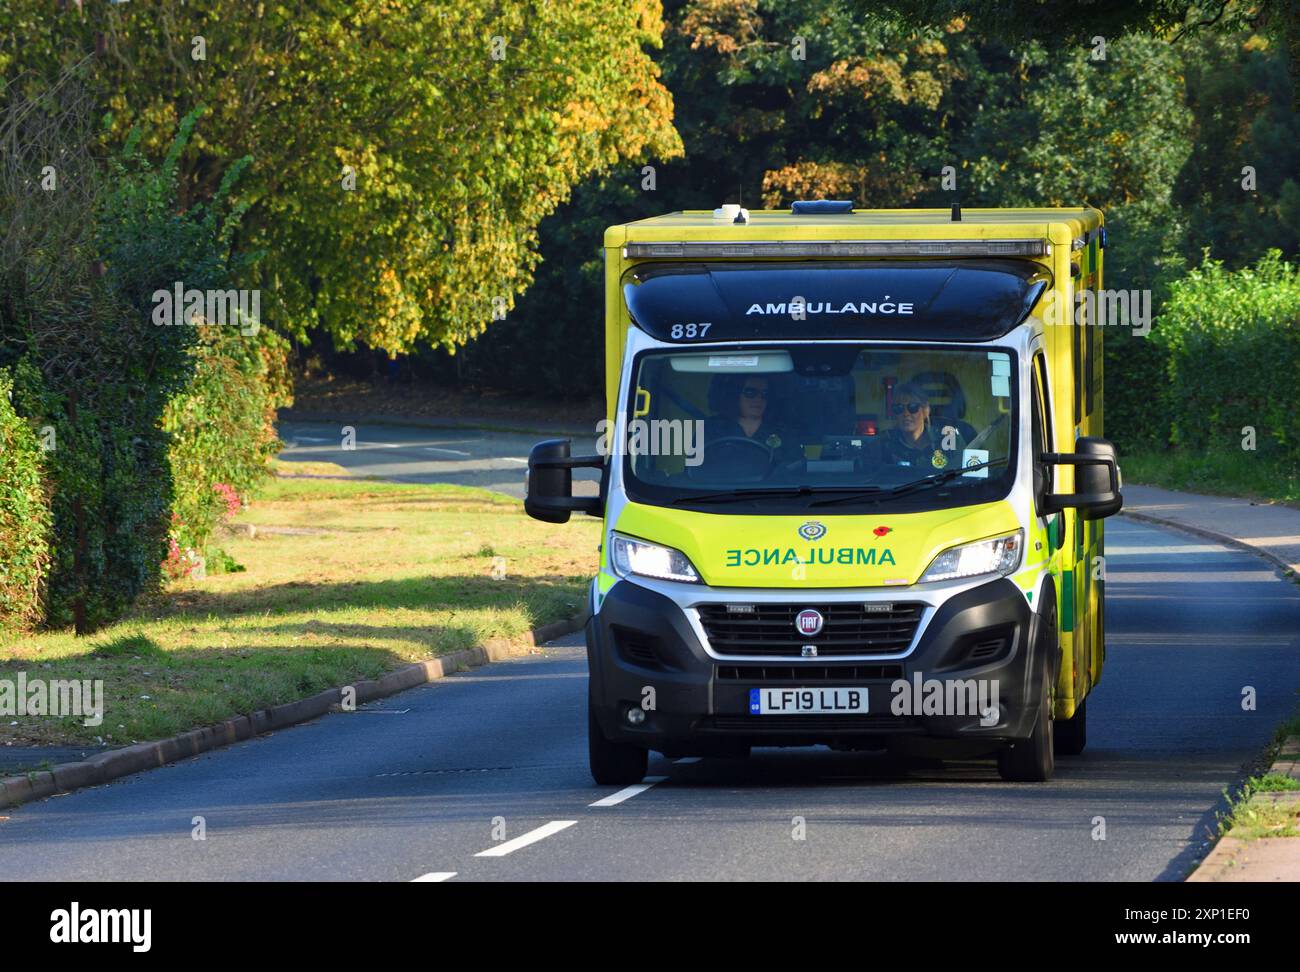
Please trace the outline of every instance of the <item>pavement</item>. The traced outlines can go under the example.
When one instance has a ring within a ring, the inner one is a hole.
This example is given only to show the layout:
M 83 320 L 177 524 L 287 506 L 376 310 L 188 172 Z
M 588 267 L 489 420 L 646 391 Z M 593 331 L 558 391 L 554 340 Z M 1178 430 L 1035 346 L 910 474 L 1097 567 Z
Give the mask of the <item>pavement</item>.
M 1237 498 L 1186 493 L 1139 485 L 1126 485 L 1123 490 L 1125 514 L 1151 522 L 1175 526 L 1192 533 L 1258 553 L 1281 568 L 1300 573 L 1300 509 L 1285 505 Z

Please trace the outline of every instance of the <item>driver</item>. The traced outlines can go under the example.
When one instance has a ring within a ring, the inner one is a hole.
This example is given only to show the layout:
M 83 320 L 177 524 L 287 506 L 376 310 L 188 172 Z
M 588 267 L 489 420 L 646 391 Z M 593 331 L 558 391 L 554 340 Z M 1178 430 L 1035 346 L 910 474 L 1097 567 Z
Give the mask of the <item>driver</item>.
M 719 415 L 705 420 L 704 437 L 706 448 L 709 441 L 725 438 L 745 438 L 768 447 L 775 455 L 784 455 L 788 450 L 784 435 L 767 419 L 770 385 L 768 377 L 760 374 L 750 375 L 716 375 L 713 399 Z
M 955 428 L 935 429 L 930 422 L 930 402 L 928 396 L 920 386 L 910 382 L 899 386 L 894 392 L 891 409 L 894 425 L 883 438 L 880 444 L 882 461 L 887 464 L 913 467 L 923 471 L 940 471 L 954 467 L 959 461 L 965 444 Z

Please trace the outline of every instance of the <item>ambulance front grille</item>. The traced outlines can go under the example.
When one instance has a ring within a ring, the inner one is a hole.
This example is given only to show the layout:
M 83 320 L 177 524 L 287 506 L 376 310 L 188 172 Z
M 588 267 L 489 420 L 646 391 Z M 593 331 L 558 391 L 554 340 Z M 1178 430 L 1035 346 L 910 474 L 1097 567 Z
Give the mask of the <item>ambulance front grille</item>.
M 925 608 L 925 603 L 907 602 L 888 604 L 853 602 L 821 604 L 803 602 L 783 604 L 758 603 L 750 605 L 707 604 L 698 606 L 700 618 L 713 652 L 719 656 L 831 657 L 836 656 L 893 654 L 905 651 L 911 644 Z M 818 611 L 824 619 L 822 630 L 815 636 L 801 635 L 795 625 L 796 615 L 808 608 Z M 806 646 L 816 647 L 816 656 L 804 652 Z

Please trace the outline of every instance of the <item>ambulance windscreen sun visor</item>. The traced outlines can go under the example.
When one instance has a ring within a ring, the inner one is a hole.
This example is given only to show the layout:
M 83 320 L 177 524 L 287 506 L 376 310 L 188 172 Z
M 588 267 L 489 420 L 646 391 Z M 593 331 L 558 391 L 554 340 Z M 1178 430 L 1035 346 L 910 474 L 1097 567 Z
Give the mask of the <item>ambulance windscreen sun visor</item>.
M 971 260 L 958 265 L 921 262 L 739 263 L 658 264 L 637 267 L 625 277 L 624 296 L 634 324 L 660 340 L 687 343 L 727 340 L 846 338 L 981 342 L 1003 336 L 1027 317 L 1050 280 L 1042 266 L 1018 260 Z

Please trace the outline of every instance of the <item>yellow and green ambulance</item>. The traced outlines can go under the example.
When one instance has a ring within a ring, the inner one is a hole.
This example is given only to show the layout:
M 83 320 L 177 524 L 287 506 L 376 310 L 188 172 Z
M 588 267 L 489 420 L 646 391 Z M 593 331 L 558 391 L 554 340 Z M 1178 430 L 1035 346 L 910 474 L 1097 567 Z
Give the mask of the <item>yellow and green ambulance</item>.
M 850 202 L 815 199 L 781 211 L 680 212 L 610 227 L 604 236 L 607 410 L 594 455 L 574 456 L 568 439 L 538 443 L 530 457 L 526 511 L 547 522 L 565 522 L 573 511 L 603 517 L 604 533 L 588 621 L 590 770 L 601 785 L 641 780 L 651 749 L 667 755 L 746 755 L 754 746 L 811 746 L 994 758 L 1004 780 L 1050 779 L 1057 754 L 1078 754 L 1086 742 L 1086 698 L 1099 680 L 1105 658 L 1103 519 L 1121 508 L 1116 450 L 1103 438 L 1102 328 L 1092 319 L 1107 236 L 1096 209 L 854 210 Z M 599 469 L 598 495 L 574 495 L 574 468 Z

